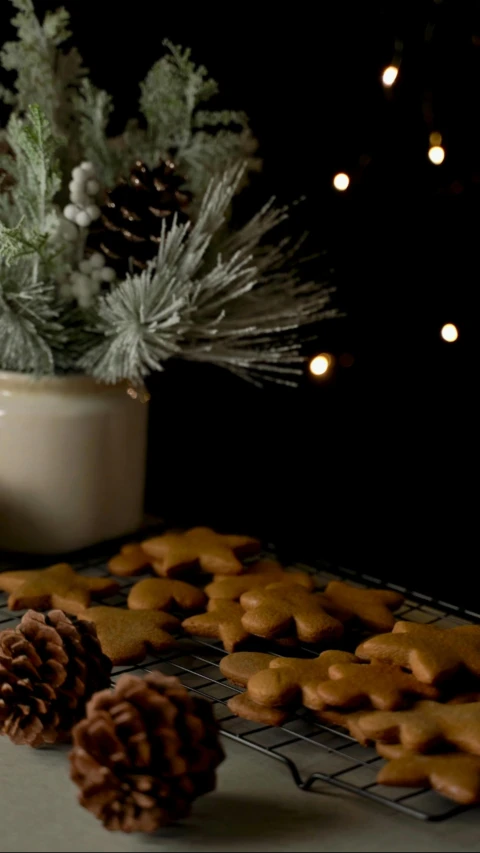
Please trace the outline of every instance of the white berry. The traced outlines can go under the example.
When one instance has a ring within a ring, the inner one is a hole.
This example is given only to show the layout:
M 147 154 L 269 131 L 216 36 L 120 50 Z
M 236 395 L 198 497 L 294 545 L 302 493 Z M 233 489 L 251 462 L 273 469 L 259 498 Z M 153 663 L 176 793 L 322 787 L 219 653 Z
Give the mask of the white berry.
M 90 267 L 95 270 L 98 270 L 105 266 L 106 261 L 104 256 L 100 252 L 96 252 L 89 258 Z
M 91 221 L 94 221 L 100 217 L 101 213 L 101 212 L 100 208 L 96 205 L 89 205 L 86 207 L 86 211 L 89 216 Z
M 72 179 L 77 181 L 79 180 L 83 182 L 85 175 L 85 174 L 81 166 L 80 166 L 73 168 L 72 175 Z
M 64 209 L 64 215 L 66 219 L 72 222 L 75 222 L 77 217 L 78 211 L 78 207 L 74 204 L 68 204 Z
M 86 274 L 88 275 L 91 271 L 91 268 L 90 261 L 87 259 L 83 260 L 79 263 L 79 269 L 81 273 Z
M 103 269 L 94 269 L 91 274 L 91 277 L 94 282 L 99 283 L 104 280 L 103 279 L 103 275 L 104 271 Z
M 82 162 L 80 167 L 84 173 L 90 175 L 94 175 L 95 173 L 95 168 L 93 164 L 89 161 L 86 161 Z
M 86 183 L 85 188 L 88 195 L 93 196 L 100 190 L 100 186 L 97 180 L 93 179 L 89 179 Z
M 91 223 L 92 220 L 91 217 L 87 211 L 79 211 L 76 215 L 75 219 L 76 223 L 79 227 L 88 227 Z
M 87 201 L 87 197 L 85 195 L 82 190 L 76 190 L 71 192 L 70 197 L 71 201 L 79 207 L 84 207 Z
M 113 282 L 116 277 L 116 274 L 114 269 L 110 267 L 105 267 L 100 271 L 102 276 L 102 281 L 110 283 Z

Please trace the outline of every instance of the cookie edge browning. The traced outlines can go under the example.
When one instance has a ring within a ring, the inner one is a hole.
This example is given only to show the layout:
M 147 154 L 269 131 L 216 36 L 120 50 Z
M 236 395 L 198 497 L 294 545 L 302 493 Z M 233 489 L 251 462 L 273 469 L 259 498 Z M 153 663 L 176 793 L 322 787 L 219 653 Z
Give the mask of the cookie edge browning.
M 291 717 L 291 713 L 285 709 L 263 706 L 253 701 L 246 691 L 231 697 L 227 702 L 227 706 L 232 713 L 237 717 L 270 726 L 278 727 L 284 724 Z
M 266 653 L 256 652 L 241 651 L 225 655 L 221 660 L 219 664 L 219 668 L 222 675 L 232 683 L 238 686 L 246 687 L 249 680 L 254 674 L 269 668 L 270 662 L 274 660 L 274 656 Z M 235 673 L 228 668 L 235 656 L 236 662 L 240 662 L 240 659 L 245 660 L 254 657 L 257 659 L 257 665 L 251 667 L 245 666 L 243 671 Z

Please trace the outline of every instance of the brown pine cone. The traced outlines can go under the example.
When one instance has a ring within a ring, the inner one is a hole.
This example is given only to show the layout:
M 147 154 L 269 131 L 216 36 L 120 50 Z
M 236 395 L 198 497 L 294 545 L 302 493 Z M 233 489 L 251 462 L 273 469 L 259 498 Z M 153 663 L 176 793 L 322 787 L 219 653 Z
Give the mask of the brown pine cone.
M 177 173 L 171 161 L 160 161 L 152 171 L 141 161 L 136 161 L 127 180 L 123 179 L 107 195 L 106 204 L 101 207 L 101 219 L 93 224 L 87 243 L 90 249 L 101 252 L 106 256 L 108 265 L 113 268 L 121 279 L 130 271 L 137 273 L 146 267 L 148 262 L 154 259 L 158 253 L 163 228 L 171 228 L 175 217 L 179 223 L 188 221 L 187 209 L 192 195 L 183 188 L 184 178 Z
M 111 662 L 101 651 L 94 626 L 90 623 L 79 622 L 76 626 L 62 611 L 56 610 L 43 614 L 29 609 L 16 628 L 0 631 L 0 733 L 8 735 L 15 744 L 27 744 L 33 747 L 66 739 L 72 727 L 84 714 L 86 702 L 95 691 L 109 685 Z
M 190 695 L 177 679 L 154 672 L 143 678 L 126 674 L 119 679 L 114 690 L 97 693 L 87 705 L 87 717 L 72 730 L 74 747 L 70 755 L 72 780 L 82 789 L 78 800 L 111 830 L 152 832 L 189 814 L 194 799 L 214 789 L 216 768 L 224 758 L 211 706 L 207 701 Z

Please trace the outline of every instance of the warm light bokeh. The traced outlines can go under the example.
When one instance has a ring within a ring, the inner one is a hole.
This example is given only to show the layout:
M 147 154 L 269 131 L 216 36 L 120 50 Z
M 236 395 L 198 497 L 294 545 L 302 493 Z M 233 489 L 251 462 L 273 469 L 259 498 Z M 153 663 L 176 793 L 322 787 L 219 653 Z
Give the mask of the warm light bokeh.
M 333 180 L 333 184 L 336 189 L 340 191 L 344 191 L 348 188 L 350 181 L 349 176 L 345 173 L 339 173 L 334 176 Z
M 441 336 L 444 341 L 449 342 L 454 342 L 458 339 L 459 335 L 457 327 L 453 323 L 448 323 L 443 326 L 441 330 Z
M 331 360 L 329 356 L 325 354 L 321 354 L 314 357 L 311 361 L 309 367 L 311 373 L 315 376 L 320 376 L 325 375 L 328 370 L 330 366 Z
M 440 146 L 432 146 L 428 152 L 428 156 L 431 162 L 436 165 L 440 165 L 444 161 L 445 157 L 445 150 Z
M 438 132 L 435 131 L 429 134 L 429 141 L 431 146 L 441 146 L 442 140 L 442 135 Z
M 398 75 L 399 70 L 398 67 L 391 65 L 386 68 L 383 72 L 382 77 L 382 82 L 385 87 L 389 87 L 393 85 Z

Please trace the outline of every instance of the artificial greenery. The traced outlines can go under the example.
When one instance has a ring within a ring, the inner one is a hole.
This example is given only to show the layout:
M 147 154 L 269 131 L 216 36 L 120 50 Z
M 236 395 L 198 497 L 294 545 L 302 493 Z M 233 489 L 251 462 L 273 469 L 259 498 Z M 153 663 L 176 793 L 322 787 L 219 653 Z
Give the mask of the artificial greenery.
M 259 163 L 253 157 L 256 145 L 244 114 L 204 108 L 218 90 L 205 68 L 195 66 L 188 51 L 166 43 L 167 52 L 153 67 L 140 87 L 139 118 L 130 121 L 121 136 L 109 136 L 113 99 L 92 84 L 77 49 L 64 47 L 70 37 L 68 14 L 63 8 L 38 20 L 31 0 L 10 0 L 16 9 L 17 40 L 4 45 L 0 58 L 5 69 L 14 73 L 12 90 L 0 89 L 0 96 L 12 109 L 0 146 L 0 368 L 38 374 L 79 370 L 111 383 L 124 379 L 138 384 L 150 371 L 161 370 L 170 357 L 213 362 L 254 381 L 265 376 L 290 381 L 298 371 L 302 353 L 298 328 L 335 313 L 329 306 L 329 288 L 313 282 L 303 282 L 295 263 L 295 254 L 288 239 L 270 246 L 266 236 L 284 221 L 288 213 L 268 204 L 241 229 L 232 230 L 227 216 L 233 197 Z M 72 169 L 84 161 L 105 191 L 114 186 L 135 160 L 141 159 L 150 167 L 171 157 L 186 176 L 188 189 L 194 199 L 190 222 L 163 228 L 157 259 L 142 272 L 102 286 L 87 305 L 75 303 L 68 285 L 88 254 L 88 229 L 70 221 L 61 213 L 69 192 Z

